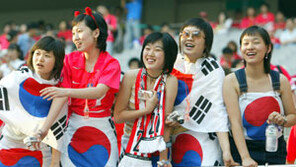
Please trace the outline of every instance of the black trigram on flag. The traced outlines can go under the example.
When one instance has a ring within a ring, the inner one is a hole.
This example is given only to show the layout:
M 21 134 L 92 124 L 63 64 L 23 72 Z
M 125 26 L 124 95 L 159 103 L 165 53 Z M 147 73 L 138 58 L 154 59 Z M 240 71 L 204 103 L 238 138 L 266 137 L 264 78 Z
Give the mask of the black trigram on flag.
M 212 105 L 212 103 L 207 99 L 203 96 L 200 96 L 195 104 L 189 113 L 190 117 L 199 124 L 200 124 L 210 109 Z
M 0 87 L 0 110 L 7 111 L 11 110 L 10 109 L 8 97 L 8 93 L 6 88 L 4 87 Z
M 202 63 L 201 67 L 202 65 L 202 70 L 201 70 L 205 76 L 209 74 L 211 72 L 218 68 L 219 68 L 219 67 L 216 61 L 214 60 L 204 59 L 206 60 Z
M 58 140 L 63 136 L 66 126 L 66 118 L 67 116 L 65 115 L 53 124 L 50 129 L 51 129 L 56 139 L 57 140 Z

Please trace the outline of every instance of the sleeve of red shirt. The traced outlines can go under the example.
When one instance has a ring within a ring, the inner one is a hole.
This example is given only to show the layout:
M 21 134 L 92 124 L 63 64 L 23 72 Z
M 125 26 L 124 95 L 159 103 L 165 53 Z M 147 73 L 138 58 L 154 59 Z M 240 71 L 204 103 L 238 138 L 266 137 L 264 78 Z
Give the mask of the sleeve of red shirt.
M 98 82 L 99 84 L 103 84 L 109 87 L 115 91 L 116 93 L 119 89 L 120 84 L 120 80 L 121 70 L 119 62 L 117 60 L 113 60 L 113 61 L 109 63 L 103 71 Z
M 289 161 L 295 161 L 296 157 L 296 128 L 295 128 L 296 126 L 293 126 L 291 129 L 288 141 L 287 142 L 287 153 L 286 160 Z
M 66 88 L 71 88 L 71 71 L 70 73 L 71 67 L 69 63 L 69 55 L 66 55 L 64 59 L 64 64 L 61 74 L 61 81 L 60 86 Z

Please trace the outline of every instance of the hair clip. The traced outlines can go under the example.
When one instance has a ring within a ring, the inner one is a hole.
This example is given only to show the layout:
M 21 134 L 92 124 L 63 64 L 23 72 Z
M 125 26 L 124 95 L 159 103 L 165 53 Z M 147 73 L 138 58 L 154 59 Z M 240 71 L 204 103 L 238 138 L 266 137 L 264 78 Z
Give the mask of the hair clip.
M 80 13 L 81 15 L 80 11 L 75 11 L 74 13 L 74 17 L 77 17 Z
M 87 7 L 85 9 L 85 13 L 83 13 L 83 14 L 91 16 L 93 20 L 94 21 L 97 28 L 99 29 L 99 27 L 95 18 L 93 15 L 91 8 Z M 74 13 L 74 17 L 76 17 L 82 13 L 79 11 L 75 11 Z

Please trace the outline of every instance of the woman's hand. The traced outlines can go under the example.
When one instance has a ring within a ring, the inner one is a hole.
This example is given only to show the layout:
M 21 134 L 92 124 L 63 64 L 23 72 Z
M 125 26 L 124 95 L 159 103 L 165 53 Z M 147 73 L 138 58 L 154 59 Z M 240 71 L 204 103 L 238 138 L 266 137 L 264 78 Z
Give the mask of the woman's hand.
M 278 125 L 282 126 L 287 122 L 286 117 L 277 112 L 275 112 L 275 111 L 271 113 L 268 117 L 267 123 L 270 124 L 270 123 L 274 123 Z
M 235 166 L 239 166 L 240 164 L 234 161 L 233 158 L 229 152 L 227 153 L 223 153 L 223 156 L 224 166 L 228 167 Z
M 28 149 L 33 150 L 39 150 L 40 148 L 40 144 L 43 139 L 44 139 L 47 134 L 48 133 L 41 130 L 38 130 L 37 133 L 34 134 L 33 137 L 31 137 L 29 136 L 24 139 L 24 144 L 26 144 L 28 148 Z
M 181 125 L 176 121 L 167 119 L 166 119 L 165 122 L 166 125 L 170 127 L 176 127 Z
M 256 162 L 250 157 L 243 159 L 242 162 L 243 167 L 257 167 L 258 166 L 257 162 Z
M 45 88 L 40 91 L 41 95 L 42 97 L 43 95 L 43 99 L 52 100 L 53 98 L 60 97 L 68 97 L 68 90 L 64 88 L 52 87 L 49 87 Z
M 152 97 L 146 100 L 146 106 L 145 111 L 146 109 L 146 114 L 150 114 L 152 111 L 153 113 L 153 111 L 158 104 L 158 99 L 157 92 L 154 90 L 153 89 L 153 93 Z
M 165 159 L 162 160 L 157 162 L 157 167 L 172 167 L 172 165 L 169 160 L 163 160 Z

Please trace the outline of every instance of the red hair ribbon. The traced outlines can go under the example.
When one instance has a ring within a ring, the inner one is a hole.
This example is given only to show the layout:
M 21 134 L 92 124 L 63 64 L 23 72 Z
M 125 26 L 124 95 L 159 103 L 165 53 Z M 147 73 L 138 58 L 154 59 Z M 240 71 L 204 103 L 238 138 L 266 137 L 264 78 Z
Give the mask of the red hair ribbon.
M 85 13 L 83 13 L 83 14 L 91 16 L 95 23 L 98 29 L 99 27 L 95 18 L 93 15 L 91 8 L 87 7 L 85 9 Z M 76 17 L 81 14 L 79 11 L 75 11 L 74 14 L 75 18 Z

